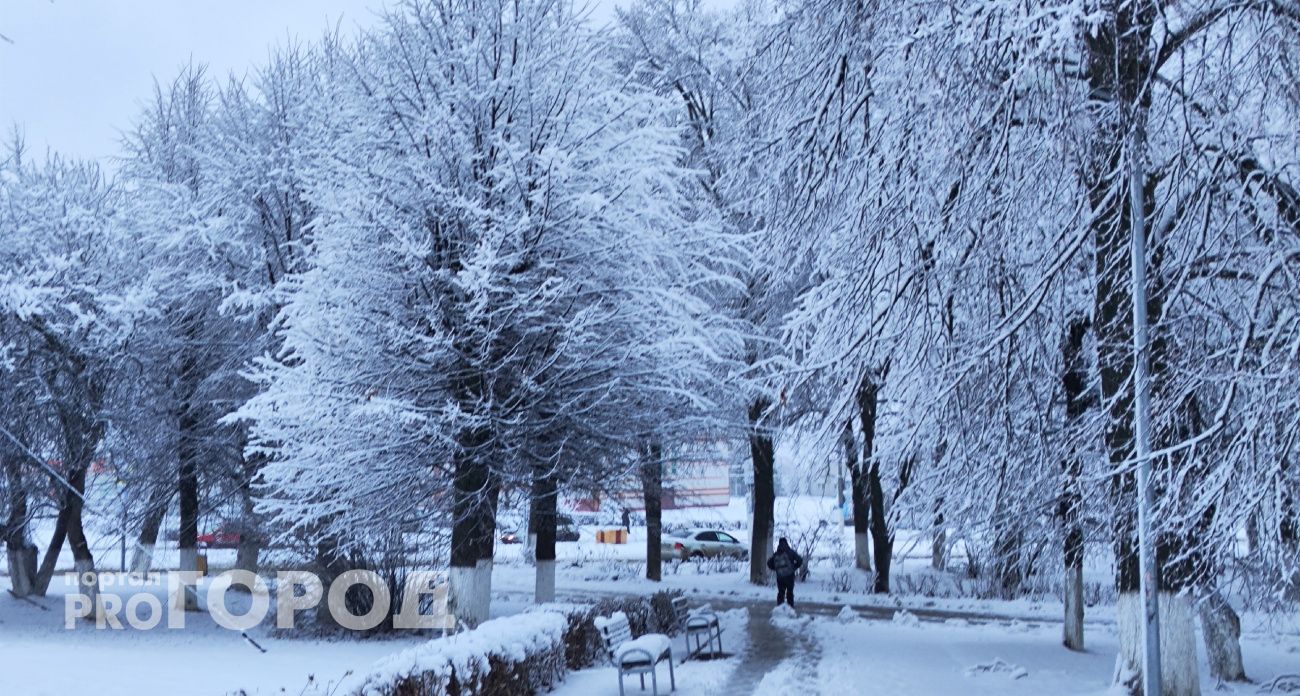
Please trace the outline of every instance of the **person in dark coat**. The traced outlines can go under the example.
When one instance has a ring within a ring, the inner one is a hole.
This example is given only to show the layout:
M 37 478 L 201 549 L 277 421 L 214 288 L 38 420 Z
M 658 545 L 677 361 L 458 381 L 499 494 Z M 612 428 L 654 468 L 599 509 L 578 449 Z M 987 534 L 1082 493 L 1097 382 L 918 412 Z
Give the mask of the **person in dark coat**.
M 787 603 L 790 607 L 794 607 L 793 591 L 796 572 L 803 564 L 803 560 L 800 555 L 791 548 L 786 538 L 782 537 L 779 541 L 777 549 L 767 562 L 767 567 L 776 574 L 778 592 L 777 605 Z

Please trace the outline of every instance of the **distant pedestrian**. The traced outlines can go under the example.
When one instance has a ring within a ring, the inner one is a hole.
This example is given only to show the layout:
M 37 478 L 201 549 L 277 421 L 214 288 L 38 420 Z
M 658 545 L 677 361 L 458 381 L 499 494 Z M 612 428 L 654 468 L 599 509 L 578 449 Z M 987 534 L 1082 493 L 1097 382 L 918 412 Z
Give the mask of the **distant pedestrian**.
M 786 538 L 782 537 L 779 541 L 777 549 L 767 562 L 767 567 L 776 574 L 778 592 L 777 599 L 777 605 L 787 603 L 792 609 L 794 606 L 793 592 L 796 573 L 803 564 L 801 556 L 790 547 Z
M 631 519 L 630 512 L 626 507 L 622 509 L 621 518 L 622 524 L 629 535 L 630 533 L 630 523 Z

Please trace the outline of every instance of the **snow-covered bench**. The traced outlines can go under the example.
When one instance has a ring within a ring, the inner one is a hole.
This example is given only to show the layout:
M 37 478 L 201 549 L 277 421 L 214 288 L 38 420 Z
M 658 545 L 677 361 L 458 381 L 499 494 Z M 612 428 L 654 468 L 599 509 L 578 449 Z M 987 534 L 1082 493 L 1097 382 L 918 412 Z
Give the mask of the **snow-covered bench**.
M 693 609 L 688 608 L 686 597 L 677 597 L 672 600 L 673 611 L 677 621 L 684 633 L 688 658 L 700 655 L 706 644 L 714 654 L 722 653 L 721 628 L 719 618 L 707 604 Z M 695 645 L 692 649 L 691 637 L 695 636 Z M 715 641 L 717 646 L 714 650 Z
M 639 675 L 642 691 L 645 686 L 644 676 L 648 672 L 652 677 L 652 693 L 657 696 L 657 665 L 662 661 L 667 661 L 670 677 L 671 691 L 675 691 L 675 678 L 672 661 L 671 642 L 668 636 L 660 634 L 647 634 L 637 638 L 632 637 L 627 617 L 623 612 L 615 612 L 609 617 L 598 617 L 593 621 L 601 636 L 612 663 L 618 670 L 620 696 L 624 696 L 624 675 L 629 674 Z

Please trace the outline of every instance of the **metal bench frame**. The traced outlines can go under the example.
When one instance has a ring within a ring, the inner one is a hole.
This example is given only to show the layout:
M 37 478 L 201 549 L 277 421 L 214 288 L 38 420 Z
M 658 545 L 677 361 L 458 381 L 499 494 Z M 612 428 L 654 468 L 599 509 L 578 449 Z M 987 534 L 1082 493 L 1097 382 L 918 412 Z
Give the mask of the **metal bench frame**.
M 685 636 L 687 654 L 686 659 L 700 655 L 706 645 L 715 654 L 720 654 L 722 650 L 722 631 L 719 618 L 712 610 L 691 612 L 684 597 L 676 597 L 671 601 L 674 615 Z M 692 649 L 691 637 L 695 636 L 695 645 Z M 708 638 L 706 642 L 701 638 Z M 716 643 L 716 652 L 713 647 Z
M 641 691 L 645 689 L 645 676 L 648 672 L 652 678 L 652 693 L 657 696 L 657 664 L 662 661 L 667 661 L 670 677 L 671 691 L 675 691 L 675 677 L 673 666 L 671 642 L 665 652 L 660 655 L 651 655 L 648 651 L 641 649 L 632 649 L 624 653 L 621 660 L 618 655 L 619 647 L 633 639 L 626 616 L 609 617 L 609 623 L 598 628 L 610 660 L 618 671 L 620 696 L 624 696 L 624 675 L 635 674 L 640 678 Z M 630 665 L 624 664 L 630 657 L 634 663 Z

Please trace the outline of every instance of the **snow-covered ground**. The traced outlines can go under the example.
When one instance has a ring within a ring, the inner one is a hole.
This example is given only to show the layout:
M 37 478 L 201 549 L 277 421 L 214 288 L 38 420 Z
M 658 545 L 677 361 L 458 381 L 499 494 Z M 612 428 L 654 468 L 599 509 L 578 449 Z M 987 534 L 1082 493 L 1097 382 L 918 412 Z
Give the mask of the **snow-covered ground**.
M 817 544 L 811 577 L 795 591 L 807 616 L 767 623 L 773 590 L 748 584 L 745 562 L 667 563 L 661 584 L 644 580 L 644 528 L 634 526 L 630 544 L 595 544 L 596 520 L 582 520 L 580 541 L 558 543 L 557 590 L 563 601 L 607 594 L 647 594 L 662 589 L 679 589 L 697 603 L 710 601 L 726 613 L 728 660 L 685 664 L 676 671 L 681 695 L 756 692 L 843 695 L 866 679 L 882 694 L 1097 694 L 1109 688 L 1117 646 L 1111 606 L 1087 607 L 1087 653 L 1071 653 L 1060 646 L 1061 603 L 1049 594 L 1009 601 L 973 598 L 958 591 L 880 596 L 866 592 L 866 575 L 851 569 L 852 530 L 834 522 L 834 500 L 795 498 L 778 501 L 778 533 L 795 539 L 829 517 Z M 0 591 L 0 694 L 59 695 L 81 693 L 90 685 L 97 695 L 230 694 L 299 694 L 311 680 L 327 684 L 364 672 L 377 661 L 423 640 L 412 636 L 386 640 L 321 640 L 275 637 L 266 624 L 248 632 L 267 652 L 262 654 L 237 633 L 218 627 L 207 613 L 188 614 L 184 630 L 96 630 L 84 621 L 71 630 L 63 628 L 63 595 L 76 590 L 72 575 L 59 575 L 48 597 L 26 602 Z M 1245 616 L 1243 647 L 1248 675 L 1260 682 L 1300 670 L 1300 619 L 1294 616 Z M 524 545 L 498 545 L 492 615 L 508 617 L 531 605 L 534 576 Z M 911 578 L 909 587 L 939 588 L 955 576 L 930 570 L 927 540 L 905 532 L 899 538 L 895 578 Z M 742 499 L 725 508 L 666 511 L 669 526 L 715 525 L 736 530 L 747 516 Z M 617 679 L 608 667 L 572 673 L 557 694 L 617 694 Z M 116 566 L 106 534 L 97 536 L 102 566 Z M 209 558 L 214 569 L 230 566 L 234 551 L 210 551 Z M 1105 559 L 1095 559 L 1089 573 L 1101 584 L 1108 575 Z M 842 622 L 834 615 L 846 604 L 865 617 Z M 164 545 L 159 560 L 162 567 L 174 566 L 174 549 Z M 8 579 L 0 574 L 0 589 L 8 589 Z M 244 602 L 243 595 L 231 594 L 233 604 Z M 147 589 L 161 597 L 162 584 Z M 750 645 L 752 635 L 768 645 Z
M 418 642 L 414 637 L 389 640 L 336 640 L 280 639 L 272 636 L 266 625 L 247 632 L 267 652 L 261 653 L 237 632 L 218 626 L 207 612 L 187 612 L 185 629 L 167 629 L 164 624 L 150 630 L 137 630 L 124 623 L 122 630 L 97 629 L 92 622 L 78 621 L 71 630 L 64 627 L 64 595 L 78 591 L 71 575 L 54 579 L 48 597 L 22 602 L 8 593 L 8 578 L 0 578 L 0 694 L 7 696 L 66 696 L 91 692 L 97 696 L 218 696 L 243 692 L 250 696 L 302 693 L 312 679 L 322 683 L 338 682 L 347 672 L 363 670 L 386 655 Z M 230 610 L 242 613 L 247 607 L 246 595 L 227 593 Z M 157 584 L 137 589 L 153 593 L 163 601 L 166 586 Z M 206 600 L 206 583 L 200 587 L 200 599 Z
M 846 612 L 842 617 L 803 616 L 773 620 L 790 639 L 803 635 L 811 638 L 812 650 L 796 654 L 773 669 L 755 692 L 760 696 L 775 696 L 797 692 L 828 695 L 861 693 L 859 685 L 870 684 L 873 693 L 902 694 L 1038 695 L 1049 694 L 1060 696 L 1108 693 L 1111 688 L 1117 640 L 1112 626 L 1090 628 L 1088 651 L 1079 654 L 1060 647 L 1060 626 L 1014 622 L 976 625 L 957 618 L 940 623 L 919 621 L 913 614 L 901 613 L 892 621 L 865 621 Z M 1253 679 L 1267 682 L 1275 676 L 1300 669 L 1300 641 L 1281 646 L 1254 636 L 1243 642 L 1246 664 Z M 1214 693 L 1219 688 L 1209 676 L 1201 653 L 1202 693 Z M 1255 684 L 1223 686 L 1217 693 L 1256 693 L 1260 688 Z

